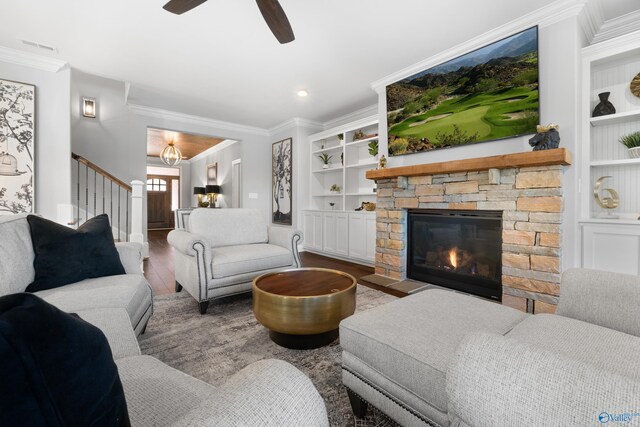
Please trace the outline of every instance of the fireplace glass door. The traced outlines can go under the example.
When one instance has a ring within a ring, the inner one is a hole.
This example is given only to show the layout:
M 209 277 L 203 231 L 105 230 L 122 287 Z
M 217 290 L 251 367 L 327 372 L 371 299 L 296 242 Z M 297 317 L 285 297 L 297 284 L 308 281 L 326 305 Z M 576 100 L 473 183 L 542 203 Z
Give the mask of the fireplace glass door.
M 414 279 L 496 300 L 501 300 L 502 212 L 498 211 L 414 210 L 409 211 L 407 272 L 409 277 Z

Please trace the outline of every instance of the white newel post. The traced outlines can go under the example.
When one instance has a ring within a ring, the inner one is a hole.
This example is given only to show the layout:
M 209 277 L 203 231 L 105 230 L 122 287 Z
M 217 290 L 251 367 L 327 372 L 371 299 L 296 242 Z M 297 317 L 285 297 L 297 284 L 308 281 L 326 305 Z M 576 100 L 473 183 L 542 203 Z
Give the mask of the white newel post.
M 148 255 L 148 245 L 144 243 L 143 226 L 143 190 L 145 183 L 139 180 L 135 180 L 131 182 L 132 192 L 131 232 L 129 237 L 129 241 L 139 243 L 143 245 L 143 255 L 146 259 Z

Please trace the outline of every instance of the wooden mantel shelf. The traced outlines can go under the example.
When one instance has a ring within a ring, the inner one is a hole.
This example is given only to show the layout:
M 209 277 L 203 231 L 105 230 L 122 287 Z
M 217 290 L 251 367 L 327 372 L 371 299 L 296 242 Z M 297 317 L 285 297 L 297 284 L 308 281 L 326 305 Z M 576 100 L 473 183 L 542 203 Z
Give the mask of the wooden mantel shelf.
M 527 152 L 494 156 L 451 161 L 390 168 L 384 169 L 369 170 L 365 173 L 367 179 L 377 180 L 393 178 L 401 176 L 407 177 L 464 172 L 470 172 L 494 169 L 502 169 L 520 167 L 530 167 L 560 165 L 571 165 L 571 153 L 564 148 Z

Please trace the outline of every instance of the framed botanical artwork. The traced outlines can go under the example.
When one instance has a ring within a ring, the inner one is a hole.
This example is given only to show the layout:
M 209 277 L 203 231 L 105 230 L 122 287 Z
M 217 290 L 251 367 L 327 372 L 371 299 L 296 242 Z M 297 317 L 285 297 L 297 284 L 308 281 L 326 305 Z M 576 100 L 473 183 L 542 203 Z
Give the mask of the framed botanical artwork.
M 215 163 L 209 164 L 207 167 L 207 185 L 216 185 L 217 183 L 217 162 Z
M 272 144 L 272 222 L 276 224 L 292 225 L 293 208 L 292 199 L 293 195 L 292 190 L 292 137 Z
M 35 150 L 35 86 L 30 84 L 0 79 L 0 214 L 6 214 L 29 213 L 34 212 Z

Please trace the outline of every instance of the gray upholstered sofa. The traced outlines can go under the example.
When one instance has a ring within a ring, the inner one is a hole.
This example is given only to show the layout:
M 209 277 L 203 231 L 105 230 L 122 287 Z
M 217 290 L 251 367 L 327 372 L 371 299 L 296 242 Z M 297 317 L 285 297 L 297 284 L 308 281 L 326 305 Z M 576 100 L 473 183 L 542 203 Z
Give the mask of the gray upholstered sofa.
M 188 230 L 172 230 L 168 236 L 168 241 L 174 248 L 176 291 L 184 289 L 198 301 L 201 314 L 206 313 L 209 301 L 230 295 L 250 291 L 253 278 L 261 274 L 282 269 L 301 267 L 297 246 L 302 238 L 302 233 L 298 230 L 283 227 L 267 226 L 262 211 L 250 209 L 215 209 L 199 208 L 190 213 Z
M 343 378 L 356 416 L 363 416 L 370 403 L 404 426 L 424 425 L 488 427 L 553 425 L 562 426 L 599 425 L 602 420 L 613 420 L 625 413 L 640 413 L 640 304 L 640 277 L 576 269 L 566 271 L 562 277 L 560 299 L 556 314 L 529 315 L 495 303 L 444 290 L 428 290 L 355 315 L 344 320 L 340 326 L 341 344 L 343 348 Z M 632 416 L 633 422 L 640 423 L 640 416 Z
M 90 309 L 121 308 L 126 310 L 136 335 L 142 334 L 153 311 L 151 288 L 143 275 L 141 245 L 134 243 L 115 243 L 126 274 L 85 280 L 57 288 L 36 292 L 38 296 L 64 311 L 71 312 Z M 24 292 L 27 286 L 34 281 L 35 273 L 33 262 L 35 256 L 26 215 L 9 215 L 0 217 L 0 296 L 12 293 Z
M 324 402 L 307 376 L 286 362 L 275 360 L 265 360 L 251 364 L 233 376 L 222 386 L 217 388 L 170 367 L 151 357 L 141 355 L 136 336 L 143 331 L 152 312 L 151 291 L 142 273 L 141 244 L 116 244 L 127 274 L 88 280 L 35 294 L 64 311 L 77 313 L 80 317 L 101 329 L 107 338 L 123 384 L 131 423 L 135 426 L 261 426 L 304 425 L 322 427 L 328 426 L 328 419 Z M 0 295 L 22 292 L 33 279 L 33 252 L 29 229 L 24 215 L 0 216 Z

